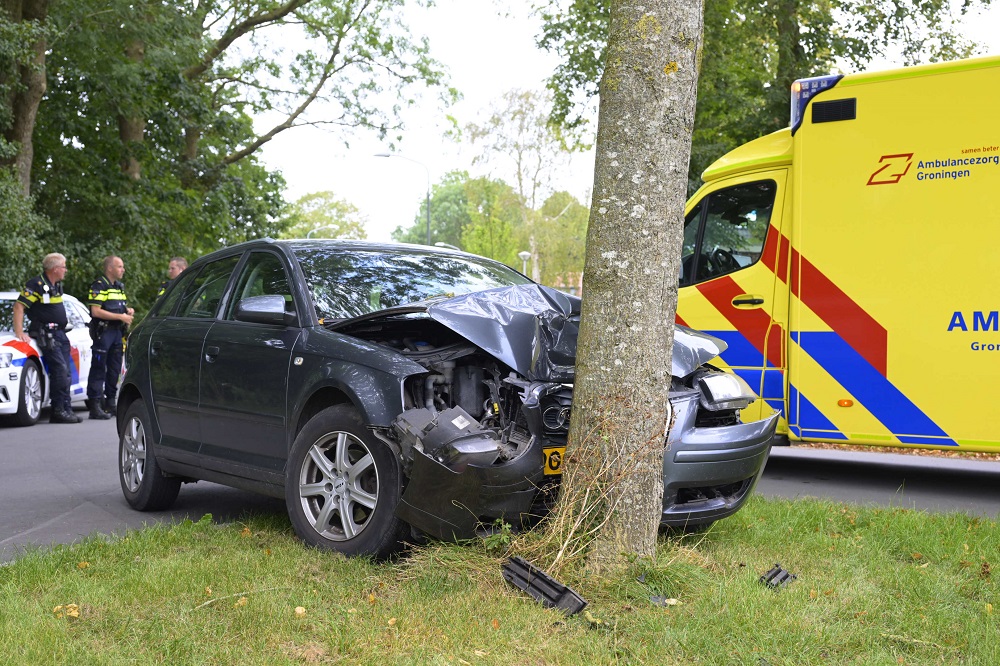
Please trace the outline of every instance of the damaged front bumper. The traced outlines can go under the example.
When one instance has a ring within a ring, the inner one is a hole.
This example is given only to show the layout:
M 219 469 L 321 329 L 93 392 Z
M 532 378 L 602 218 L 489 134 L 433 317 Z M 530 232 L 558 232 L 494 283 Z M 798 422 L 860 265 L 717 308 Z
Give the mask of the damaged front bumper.
M 699 391 L 672 394 L 673 421 L 665 450 L 663 468 L 664 492 L 661 524 L 672 527 L 704 525 L 733 514 L 745 503 L 763 472 L 779 416 L 777 413 L 755 422 L 703 427 L 698 426 Z

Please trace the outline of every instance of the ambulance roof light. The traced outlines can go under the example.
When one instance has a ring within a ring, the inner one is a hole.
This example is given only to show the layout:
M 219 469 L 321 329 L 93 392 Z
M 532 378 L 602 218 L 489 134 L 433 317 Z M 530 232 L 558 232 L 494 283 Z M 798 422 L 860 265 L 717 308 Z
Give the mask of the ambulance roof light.
M 793 135 L 801 124 L 803 120 L 805 108 L 810 100 L 817 94 L 834 86 L 844 76 L 840 74 L 833 74 L 796 80 L 791 87 L 791 131 Z

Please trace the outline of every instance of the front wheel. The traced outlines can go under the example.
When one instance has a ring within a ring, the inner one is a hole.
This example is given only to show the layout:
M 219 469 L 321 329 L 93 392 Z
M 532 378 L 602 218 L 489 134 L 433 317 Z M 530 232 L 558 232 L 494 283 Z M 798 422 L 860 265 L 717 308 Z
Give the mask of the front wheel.
M 337 551 L 350 556 L 387 557 L 401 549 L 408 525 L 394 514 L 401 495 L 401 473 L 395 454 L 365 427 L 357 411 L 348 405 L 337 405 L 321 411 L 306 424 L 295 439 L 287 466 L 285 490 L 287 508 L 292 525 L 299 537 L 312 546 Z
M 41 409 L 43 391 L 42 387 L 41 374 L 39 367 L 35 361 L 27 360 L 23 366 L 20 380 L 18 409 L 12 420 L 13 424 L 20 426 L 29 426 L 35 424 L 38 420 Z
M 164 476 L 157 463 L 152 447 L 150 421 L 147 410 L 142 400 L 137 400 L 129 406 L 124 419 L 124 427 L 120 433 L 119 454 L 119 473 L 121 486 L 126 499 L 133 508 L 140 511 L 150 511 L 165 510 L 171 506 L 177 497 L 181 483 L 180 479 Z

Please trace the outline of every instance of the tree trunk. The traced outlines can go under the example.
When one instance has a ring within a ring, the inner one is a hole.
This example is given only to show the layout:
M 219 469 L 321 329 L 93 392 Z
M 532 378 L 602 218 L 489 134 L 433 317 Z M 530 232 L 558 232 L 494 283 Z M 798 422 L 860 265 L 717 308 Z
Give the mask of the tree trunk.
M 141 163 L 135 154 L 135 147 L 143 143 L 146 119 L 129 113 L 124 113 L 118 115 L 119 136 L 123 146 L 125 154 L 121 165 L 123 173 L 133 180 L 141 180 Z M 145 44 L 139 40 L 133 40 L 126 45 L 125 53 L 127 58 L 133 63 L 141 63 L 144 58 Z
M 31 176 L 34 149 L 33 142 L 33 133 L 40 103 L 46 89 L 45 56 L 48 41 L 41 35 L 31 46 L 32 55 L 29 62 L 18 64 L 15 75 L 18 85 L 9 99 L 11 107 L 11 125 L 4 133 L 4 138 L 18 147 L 13 159 L 0 161 L 0 165 L 13 165 L 25 196 L 30 196 Z M 3 8 L 12 21 L 33 21 L 41 24 L 46 20 L 48 9 L 48 0 L 23 0 L 23 2 L 4 1 Z
M 583 310 L 577 355 L 577 375 L 567 456 L 567 470 L 557 515 L 573 515 L 579 530 L 593 537 L 587 556 L 589 569 L 612 570 L 624 562 L 625 554 L 653 555 L 662 507 L 662 469 L 666 431 L 670 416 L 668 397 L 687 176 L 702 40 L 702 0 L 612 0 L 607 62 L 601 83 L 594 191 L 586 251 Z M 599 499 L 595 513 L 585 514 L 595 495 Z

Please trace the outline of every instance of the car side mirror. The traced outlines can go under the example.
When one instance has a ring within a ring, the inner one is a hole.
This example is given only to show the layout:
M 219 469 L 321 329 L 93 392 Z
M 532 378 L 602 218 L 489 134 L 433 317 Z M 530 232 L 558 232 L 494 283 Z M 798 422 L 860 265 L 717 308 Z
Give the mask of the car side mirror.
M 247 322 L 276 325 L 293 325 L 297 323 L 297 318 L 294 312 L 287 312 L 285 297 L 278 295 L 262 295 L 245 298 L 239 301 L 236 306 L 235 320 Z

